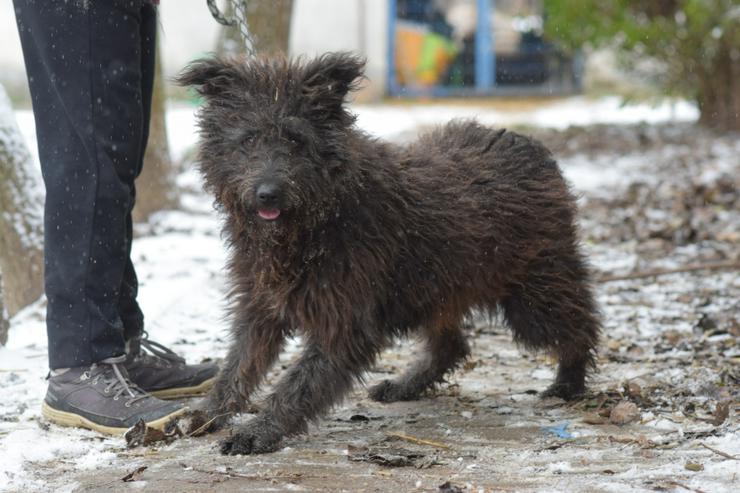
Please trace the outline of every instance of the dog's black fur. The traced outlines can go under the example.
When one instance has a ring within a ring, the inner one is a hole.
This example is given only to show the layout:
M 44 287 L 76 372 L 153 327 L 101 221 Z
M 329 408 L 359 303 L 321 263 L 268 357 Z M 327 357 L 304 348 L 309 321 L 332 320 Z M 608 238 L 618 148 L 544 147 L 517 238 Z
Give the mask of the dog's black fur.
M 395 337 L 419 333 L 427 350 L 399 379 L 380 382 L 369 390 L 372 398 L 384 402 L 416 399 L 462 362 L 470 350 L 460 325 L 471 310 L 502 310 L 516 341 L 529 348 L 551 350 L 560 362 L 557 378 L 545 394 L 570 399 L 583 392 L 586 373 L 594 367 L 599 324 L 586 266 L 578 247 L 575 201 L 553 157 L 542 145 L 517 133 L 486 128 L 473 121 L 456 121 L 423 136 L 406 148 L 381 142 L 358 129 L 344 99 L 362 76 L 363 61 L 351 55 L 338 52 L 307 61 L 259 58 L 243 60 L 210 59 L 194 63 L 179 76 L 180 84 L 195 86 L 206 102 L 199 116 L 201 136 L 200 165 L 207 187 L 225 214 L 225 231 L 231 250 L 233 341 L 221 375 L 204 406 L 212 417 L 242 411 L 279 353 L 286 337 L 297 331 L 304 335 L 305 351 L 274 388 L 257 417 L 236 430 L 220 447 L 228 455 L 276 451 L 283 437 L 305 431 L 308 424 L 341 399 Z M 225 423 L 223 416 L 213 422 L 212 429 Z

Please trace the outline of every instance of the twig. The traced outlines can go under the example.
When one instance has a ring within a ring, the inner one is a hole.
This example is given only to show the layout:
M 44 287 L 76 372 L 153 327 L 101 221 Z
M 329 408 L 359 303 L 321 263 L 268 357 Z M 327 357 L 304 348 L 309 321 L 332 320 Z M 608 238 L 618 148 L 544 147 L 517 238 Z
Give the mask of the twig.
M 623 275 L 602 275 L 597 278 L 595 282 L 603 282 L 601 283 L 616 281 L 638 279 L 665 275 L 703 270 L 740 269 L 740 261 L 733 260 L 710 263 L 700 263 L 690 264 L 677 268 L 655 269 Z
M 387 433 L 388 436 L 396 438 L 420 445 L 427 445 L 443 449 L 450 449 L 451 447 L 447 445 L 438 442 L 427 440 L 421 439 L 403 434 L 399 433 Z
M 681 483 L 671 480 L 666 481 L 667 484 L 677 486 L 696 493 L 707 493 L 702 490 L 693 488 Z
M 709 446 L 703 443 L 700 443 L 700 445 L 709 450 L 719 455 L 732 460 L 740 460 L 740 457 L 738 457 L 734 456 L 722 451 Z
M 214 475 L 220 475 L 235 478 L 267 481 L 275 479 L 288 480 L 297 480 L 305 477 L 301 474 L 275 475 L 270 474 L 254 475 L 239 473 L 232 470 L 227 470 L 223 471 L 203 469 L 191 466 L 186 468 L 185 470 L 189 470 L 200 473 Z
M 212 418 L 202 425 L 195 430 L 185 435 L 189 438 L 198 436 L 212 424 L 216 420 L 222 417 L 232 414 L 231 412 L 227 412 L 229 413 L 224 413 L 216 416 Z

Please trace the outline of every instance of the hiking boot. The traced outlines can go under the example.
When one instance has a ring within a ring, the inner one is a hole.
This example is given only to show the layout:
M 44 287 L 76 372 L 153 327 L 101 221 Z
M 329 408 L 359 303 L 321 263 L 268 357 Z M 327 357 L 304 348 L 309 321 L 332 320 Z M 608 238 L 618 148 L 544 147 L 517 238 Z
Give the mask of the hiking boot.
M 70 368 L 64 373 L 50 377 L 47 393 L 42 405 L 42 415 L 54 424 L 87 428 L 104 434 L 121 435 L 141 419 L 150 427 L 162 430 L 171 419 L 184 413 L 188 409 L 178 403 L 166 402 L 151 396 L 130 381 L 122 364 L 126 356 L 114 357 L 88 367 Z
M 218 365 L 214 363 L 190 364 L 171 350 L 156 342 L 149 340 L 145 331 L 143 338 L 129 341 L 125 366 L 132 381 L 138 386 L 155 397 L 162 399 L 172 399 L 198 396 L 207 392 L 215 383 L 218 370 Z

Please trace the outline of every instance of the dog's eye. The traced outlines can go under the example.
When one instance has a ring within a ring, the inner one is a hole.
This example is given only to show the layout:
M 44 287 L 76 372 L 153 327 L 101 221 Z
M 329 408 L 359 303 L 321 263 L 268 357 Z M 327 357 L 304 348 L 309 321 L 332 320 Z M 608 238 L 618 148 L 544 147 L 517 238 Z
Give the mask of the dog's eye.
M 251 135 L 247 135 L 242 138 L 242 145 L 246 146 L 250 146 L 254 143 L 255 139 L 255 135 L 249 134 Z
M 294 148 L 300 148 L 305 145 L 305 140 L 298 136 L 292 136 L 292 135 L 286 137 L 290 145 Z

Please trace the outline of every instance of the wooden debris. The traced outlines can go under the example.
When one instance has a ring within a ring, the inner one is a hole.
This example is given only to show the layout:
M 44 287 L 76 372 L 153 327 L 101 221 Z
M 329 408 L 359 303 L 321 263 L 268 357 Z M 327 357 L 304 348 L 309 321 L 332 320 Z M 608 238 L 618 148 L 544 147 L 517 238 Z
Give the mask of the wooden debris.
M 388 433 L 387 436 L 403 440 L 408 442 L 417 444 L 422 445 L 426 445 L 442 449 L 450 449 L 451 447 L 447 445 L 437 442 L 418 438 L 399 433 Z
M 233 414 L 230 412 L 221 414 L 214 417 L 197 426 L 197 428 L 187 433 L 186 437 L 197 437 L 206 433 L 212 423 L 221 418 Z M 193 418 L 194 421 L 197 418 Z
M 723 457 L 733 460 L 740 460 L 740 457 L 737 457 L 717 449 L 709 446 L 703 443 L 700 443 L 701 446 Z
M 671 480 L 664 482 L 668 485 L 677 486 L 684 489 L 689 491 L 693 491 L 695 493 L 706 493 L 705 491 L 693 488 L 681 483 Z

